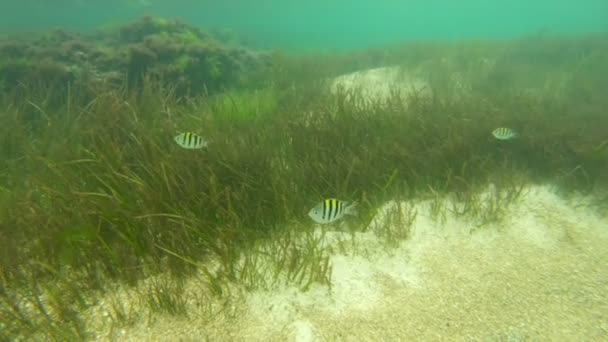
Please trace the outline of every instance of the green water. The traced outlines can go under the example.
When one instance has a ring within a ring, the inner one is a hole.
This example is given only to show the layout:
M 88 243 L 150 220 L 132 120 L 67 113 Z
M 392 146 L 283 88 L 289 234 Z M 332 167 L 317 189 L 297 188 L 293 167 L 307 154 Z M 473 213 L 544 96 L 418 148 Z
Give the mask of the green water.
M 244 341 L 284 341 L 296 333 L 305 340 L 335 341 L 348 340 L 509 340 L 608 341 L 608 230 L 608 115 L 608 1 L 315 1 L 311 1 L 0 0 L 0 341 L 173 340 Z M 318 227 L 305 213 L 326 198 L 357 202 L 359 215 Z M 211 142 L 204 150 L 185 150 L 173 138 L 190 131 Z M 519 133 L 513 140 L 496 140 L 491 132 L 506 127 Z M 12 35 L 24 31 L 40 31 L 36 34 Z M 258 48 L 286 49 L 270 52 Z
M 608 1 L 603 0 L 571 1 L 564 0 L 550 1 L 493 1 L 471 0 L 462 1 L 418 0 L 403 1 L 387 0 L 280 1 L 274 0 L 250 1 L 242 0 L 206 1 L 182 0 L 171 1 L 153 0 L 62 0 L 56 1 L 28 0 L 19 2 L 1 2 L 0 7 L 0 30 L 7 31 L 41 29 L 51 27 L 78 28 L 83 29 L 127 21 L 145 14 L 182 18 L 186 21 L 201 26 L 230 30 L 245 37 L 256 46 L 298 49 L 330 49 L 359 48 L 407 40 L 478 38 L 508 38 L 541 31 L 565 33 L 578 33 L 604 31 L 608 30 Z

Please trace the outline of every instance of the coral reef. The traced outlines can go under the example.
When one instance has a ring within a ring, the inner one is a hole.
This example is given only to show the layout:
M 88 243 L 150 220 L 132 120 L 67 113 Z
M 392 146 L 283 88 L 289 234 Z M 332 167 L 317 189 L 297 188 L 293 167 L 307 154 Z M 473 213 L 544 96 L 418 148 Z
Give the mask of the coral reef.
M 0 89 L 6 90 L 21 84 L 44 84 L 54 86 L 65 86 L 68 82 L 81 81 L 88 83 L 120 83 L 128 80 L 128 86 L 137 87 L 146 75 L 176 87 L 176 91 L 182 94 L 190 94 L 205 91 L 211 92 L 240 83 L 247 72 L 269 64 L 270 59 L 268 54 L 233 45 L 234 37 L 225 43 L 217 40 L 218 35 L 204 32 L 198 28 L 180 21 L 147 16 L 123 26 L 86 33 L 69 32 L 59 29 L 43 33 L 8 37 L 0 40 Z

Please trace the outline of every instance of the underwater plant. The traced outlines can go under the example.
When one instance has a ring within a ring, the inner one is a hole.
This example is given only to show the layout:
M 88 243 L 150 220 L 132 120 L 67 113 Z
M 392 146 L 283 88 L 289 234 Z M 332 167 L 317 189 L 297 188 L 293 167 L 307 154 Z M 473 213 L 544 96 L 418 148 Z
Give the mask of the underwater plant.
M 52 31 L 15 37 L 9 36 L 0 41 L 0 84 L 7 89 L 22 84 L 46 84 L 65 89 L 68 82 L 78 82 L 84 86 L 93 87 L 106 81 L 114 83 L 117 74 L 131 81 L 131 88 L 137 88 L 144 77 L 155 77 L 166 85 L 181 83 L 181 88 L 177 89 L 182 95 L 216 91 L 240 84 L 247 78 L 245 74 L 255 72 L 267 64 L 263 54 L 249 53 L 252 49 L 225 44 L 199 28 L 177 20 L 146 16 L 140 19 L 109 30 L 100 30 L 88 33 L 76 33 L 58 29 Z M 50 74 L 49 65 L 55 66 L 55 74 Z
M 414 44 L 396 47 L 387 54 L 363 51 L 353 54 L 292 56 L 284 53 L 254 57 L 250 50 L 227 49 L 184 23 L 146 18 L 116 35 L 105 33 L 99 46 L 67 33 L 55 33 L 47 42 L 63 42 L 64 57 L 79 68 L 67 67 L 64 60 L 45 59 L 45 44 L 40 52 L 13 42 L 0 49 L 0 76 L 5 92 L 0 93 L 0 213 L 0 339 L 81 340 L 91 336 L 92 329 L 80 314 L 95 306 L 100 294 L 127 287 L 149 312 L 187 317 L 191 298 L 229 298 L 239 291 L 267 290 L 289 285 L 306 291 L 316 285 L 331 287 L 332 266 L 322 229 L 319 234 L 306 212 L 324 198 L 344 198 L 360 202 L 360 214 L 347 229 L 353 231 L 371 230 L 390 248 L 410 238 L 415 218 L 428 214 L 440 223 L 447 213 L 472 220 L 480 229 L 504 219 L 505 208 L 517 202 L 528 183 L 552 183 L 566 191 L 599 191 L 608 185 L 606 135 L 608 99 L 592 87 L 604 81 L 588 74 L 604 60 L 605 48 L 580 58 L 568 52 L 561 62 L 579 66 L 567 87 L 579 91 L 558 101 L 553 91 L 520 91 L 531 85 L 527 73 L 536 67 L 523 54 L 509 64 L 504 43 Z M 328 80 L 359 67 L 377 67 L 382 61 L 403 60 L 399 68 L 428 76 L 433 96 L 407 98 L 394 91 L 381 103 L 356 90 L 331 93 Z M 139 315 L 115 293 L 107 316 L 115 328 L 134 323 Z M 250 66 L 256 58 L 272 61 L 243 88 L 222 86 L 238 83 L 234 65 Z M 462 61 L 470 49 L 475 56 L 490 54 L 499 61 L 481 76 L 471 73 L 477 63 Z M 174 139 L 185 131 L 210 140 L 205 148 L 186 149 Z M 499 127 L 513 127 L 519 134 L 516 139 L 496 140 L 491 132 Z M 461 91 L 457 95 L 449 77 L 439 76 L 460 69 Z M 429 212 L 416 211 L 403 200 L 426 199 Z M 373 225 L 374 217 L 389 203 L 399 203 L 382 212 L 392 224 Z M 200 293 L 187 288 L 185 279 L 193 277 L 201 287 Z M 62 87 L 38 83 L 38 73 Z M 130 75 L 104 82 L 113 71 Z M 86 54 L 81 61 L 74 58 L 79 50 Z

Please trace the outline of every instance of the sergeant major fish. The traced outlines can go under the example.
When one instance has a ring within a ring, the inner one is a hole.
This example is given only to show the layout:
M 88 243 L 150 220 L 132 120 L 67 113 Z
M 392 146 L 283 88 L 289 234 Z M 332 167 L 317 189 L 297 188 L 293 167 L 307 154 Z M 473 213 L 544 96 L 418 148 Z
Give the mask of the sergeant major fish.
M 174 137 L 174 139 L 179 146 L 186 149 L 200 149 L 208 146 L 208 142 L 204 138 L 194 133 L 190 132 L 184 132 Z
M 507 140 L 515 138 L 519 135 L 516 131 L 510 128 L 500 127 L 492 131 L 492 135 L 497 139 L 502 140 Z
M 345 215 L 357 215 L 356 208 L 357 203 L 356 202 L 349 205 L 349 202 L 339 200 L 335 199 L 326 199 L 310 210 L 308 214 L 316 223 L 322 224 L 326 224 L 331 223 L 341 218 Z

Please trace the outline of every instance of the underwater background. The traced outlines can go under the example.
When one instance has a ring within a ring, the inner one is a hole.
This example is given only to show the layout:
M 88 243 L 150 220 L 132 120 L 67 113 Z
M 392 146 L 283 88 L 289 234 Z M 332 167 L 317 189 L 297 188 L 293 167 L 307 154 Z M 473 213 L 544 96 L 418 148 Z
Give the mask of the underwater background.
M 330 341 L 357 340 L 607 341 L 608 337 L 608 105 L 608 1 L 296 1 L 24 0 L 0 2 L 0 341 L 153 341 Z
M 608 2 L 601 0 L 570 1 L 566 0 L 546 1 L 491 1 L 475 0 L 453 1 L 431 0 L 410 0 L 406 1 L 390 0 L 368 1 L 363 0 L 299 1 L 294 0 L 284 1 L 261 0 L 257 1 L 164 0 L 59 0 L 51 2 L 40 0 L 4 1 L 0 5 L 0 30 L 30 30 L 57 27 L 73 29 L 90 29 L 107 24 L 128 21 L 143 15 L 156 15 L 166 17 L 179 17 L 197 26 L 226 29 L 243 36 L 259 47 L 276 47 L 302 49 L 318 48 L 327 49 L 359 48 L 405 40 L 480 38 L 511 38 L 524 34 L 545 31 L 560 33 L 600 32 L 608 29 Z

